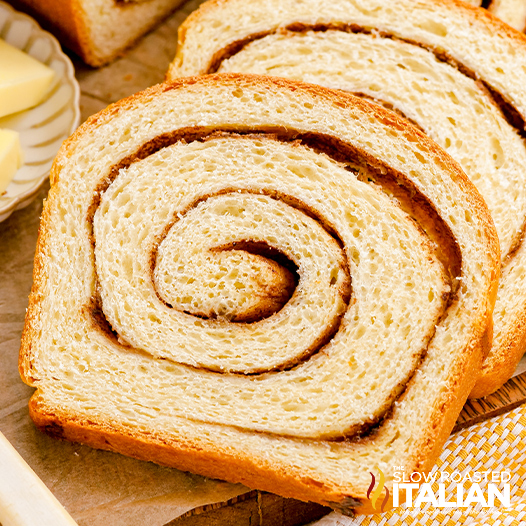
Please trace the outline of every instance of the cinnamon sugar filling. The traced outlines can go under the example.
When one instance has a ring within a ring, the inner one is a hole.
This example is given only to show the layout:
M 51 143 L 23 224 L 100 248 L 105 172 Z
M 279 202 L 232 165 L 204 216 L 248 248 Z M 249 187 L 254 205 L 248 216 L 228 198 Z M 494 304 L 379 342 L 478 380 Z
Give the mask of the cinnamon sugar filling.
M 487 89 L 489 99 L 498 107 L 509 124 L 516 129 L 521 136 L 526 139 L 526 123 L 524 118 L 505 97 L 485 81 L 480 79 L 476 73 L 441 49 L 428 46 L 415 40 L 398 37 L 391 33 L 373 28 L 368 28 L 352 23 L 335 22 L 320 24 L 308 24 L 297 22 L 278 29 L 256 33 L 231 43 L 213 55 L 206 73 L 209 74 L 217 72 L 223 62 L 240 52 L 250 43 L 276 33 L 305 33 L 309 31 L 315 32 L 338 31 L 349 33 L 373 34 L 378 37 L 396 40 L 420 47 L 433 54 L 439 61 L 449 64 L 466 76 L 481 83 Z
M 93 220 L 103 195 L 121 171 L 159 151 L 176 143 L 204 142 L 218 137 L 239 138 L 248 136 L 288 143 L 300 144 L 343 164 L 347 170 L 355 174 L 358 179 L 378 186 L 410 216 L 429 239 L 429 244 L 444 267 L 451 292 L 444 300 L 443 318 L 454 299 L 461 268 L 460 250 L 449 228 L 429 201 L 406 176 L 355 147 L 333 136 L 272 127 L 255 130 L 209 129 L 201 127 L 179 129 L 156 137 L 142 146 L 133 154 L 121 160 L 110 168 L 106 177 L 99 185 L 88 210 L 88 218 L 92 248 L 95 252 L 96 240 L 93 233 Z M 288 272 L 285 292 L 270 312 L 257 313 L 252 318 L 227 320 L 216 318 L 215 323 L 251 324 L 279 311 L 292 297 L 298 284 L 297 273 L 298 263 L 272 245 L 247 239 L 237 246 L 227 245 L 215 247 L 216 251 L 242 250 L 272 260 Z M 233 371 L 225 372 L 211 368 L 187 366 L 219 374 L 250 375 L 275 374 L 298 367 L 317 354 L 323 353 L 323 349 L 338 332 L 342 321 L 342 314 L 330 324 L 313 346 L 299 351 L 296 358 L 269 369 L 250 371 Z M 383 411 L 339 437 L 331 437 L 331 440 L 347 440 L 371 435 L 392 411 L 394 402 L 403 394 L 426 354 L 428 346 L 434 335 L 434 329 L 424 337 L 425 345 L 420 351 L 418 361 L 408 376 L 401 379 Z M 296 198 L 277 192 L 265 192 L 268 197 L 286 203 L 313 219 L 343 248 L 344 244 L 335 227 L 317 212 Z M 113 328 L 105 316 L 101 297 L 97 285 L 95 294 L 86 309 L 91 315 L 94 324 L 111 339 L 126 347 L 131 352 L 144 352 L 128 345 Z M 152 247 L 150 255 L 150 276 L 153 284 L 159 247 L 172 227 L 180 219 L 181 213 L 178 217 L 168 218 L 165 230 Z M 347 284 L 339 291 L 348 307 L 352 299 L 351 279 L 348 261 L 345 255 L 345 271 L 348 277 Z M 193 202 L 182 215 L 214 196 L 208 195 Z M 236 188 L 228 188 L 216 195 L 238 192 Z M 167 306 L 173 307 L 160 296 L 156 288 L 157 297 Z M 215 317 L 205 314 L 200 316 L 210 319 Z

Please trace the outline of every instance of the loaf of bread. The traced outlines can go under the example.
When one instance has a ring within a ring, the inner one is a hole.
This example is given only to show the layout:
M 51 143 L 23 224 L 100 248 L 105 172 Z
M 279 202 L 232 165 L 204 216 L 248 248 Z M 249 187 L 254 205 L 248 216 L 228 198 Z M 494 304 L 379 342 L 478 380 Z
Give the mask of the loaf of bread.
M 15 7 L 27 11 L 55 33 L 62 43 L 73 50 L 89 65 L 98 67 L 111 62 L 181 4 L 184 0 L 9 0 Z
M 247 72 L 299 79 L 358 94 L 394 110 L 418 126 L 457 160 L 486 200 L 499 233 L 503 271 L 495 312 L 495 339 L 480 378 L 471 396 L 484 396 L 498 389 L 512 374 L 526 347 L 526 246 L 523 242 L 523 229 L 526 219 L 526 148 L 524 140 L 526 111 L 526 39 L 481 9 L 459 2 L 444 0 L 399 1 L 373 0 L 362 2 L 343 0 L 321 3 L 315 1 L 271 0 L 263 4 L 254 0 L 226 0 L 206 2 L 181 25 L 178 53 L 169 71 L 169 78 L 213 72 Z
M 500 266 L 498 238 L 485 203 L 456 163 L 424 135 L 394 114 L 352 95 L 287 80 L 219 73 L 156 86 L 111 106 L 88 120 L 62 147 L 51 172 L 51 189 L 43 211 L 31 295 L 22 342 L 20 368 L 23 380 L 37 389 L 30 402 L 30 413 L 37 426 L 52 435 L 300 499 L 314 501 L 348 512 L 372 513 L 367 495 L 371 470 L 382 470 L 391 488 L 395 466 L 404 465 L 407 472 L 430 471 L 480 370 L 491 333 L 491 317 Z

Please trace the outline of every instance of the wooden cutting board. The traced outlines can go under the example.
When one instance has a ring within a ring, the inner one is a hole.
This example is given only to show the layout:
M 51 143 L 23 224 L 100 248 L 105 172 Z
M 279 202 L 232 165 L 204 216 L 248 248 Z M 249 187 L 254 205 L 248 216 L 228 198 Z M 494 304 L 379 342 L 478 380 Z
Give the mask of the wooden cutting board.
M 105 459 L 112 459 L 111 466 L 118 466 L 120 478 L 128 467 L 125 462 L 137 462 L 130 459 L 121 460 L 104 452 L 92 452 L 79 446 L 62 444 L 58 446 L 35 433 L 27 415 L 27 401 L 31 390 L 21 384 L 16 371 L 16 354 L 30 285 L 32 261 L 35 247 L 38 218 L 41 208 L 40 203 L 21 212 L 17 212 L 4 224 L 0 224 L 0 331 L 9 341 L 2 342 L 9 350 L 10 356 L 0 373 L 0 378 L 10 390 L 5 402 L 0 409 L 0 423 L 9 422 L 14 445 L 22 451 L 28 451 L 36 444 L 42 466 L 31 466 L 44 478 L 51 463 L 45 461 L 64 448 L 70 450 L 69 464 L 79 456 L 106 455 Z M 159 509 L 157 518 L 167 526 L 264 525 L 298 526 L 317 519 L 329 512 L 328 508 L 230 485 L 210 487 L 211 482 L 196 478 L 192 483 L 193 497 L 185 499 L 184 514 Z M 82 120 L 113 102 L 163 80 L 165 72 L 175 53 L 177 28 L 190 12 L 197 8 L 202 0 L 191 0 L 156 30 L 145 37 L 140 44 L 110 66 L 95 71 L 72 57 L 82 92 L 81 99 Z M 457 421 L 455 431 L 507 411 L 526 401 L 526 372 L 512 379 L 496 393 L 484 399 L 468 402 Z M 93 520 L 79 506 L 75 516 L 80 524 L 104 524 L 108 526 L 128 524 L 126 507 L 119 516 L 119 507 L 129 494 L 100 505 L 116 509 L 109 520 L 101 521 Z M 55 467 L 56 474 L 44 481 L 64 500 L 69 488 L 60 486 L 64 476 L 77 469 L 80 474 L 75 478 L 70 476 L 71 484 L 82 485 L 83 465 Z M 157 466 L 140 471 L 144 481 L 153 480 L 152 484 L 171 483 L 169 470 Z M 201 483 L 204 491 L 215 496 L 201 504 L 194 494 Z M 189 481 L 173 481 L 174 488 L 185 487 L 190 495 Z M 100 475 L 92 469 L 88 475 L 94 480 Z M 7 246 L 15 256 L 2 253 Z M 131 463 L 128 472 L 136 474 L 136 470 Z M 45 189 L 37 196 L 41 201 Z

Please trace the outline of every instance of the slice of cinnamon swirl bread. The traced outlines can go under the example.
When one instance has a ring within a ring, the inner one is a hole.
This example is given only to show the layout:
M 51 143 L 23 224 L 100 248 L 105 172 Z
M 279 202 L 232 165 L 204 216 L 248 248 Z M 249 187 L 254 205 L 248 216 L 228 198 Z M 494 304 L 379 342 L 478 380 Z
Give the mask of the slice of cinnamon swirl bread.
M 495 311 L 495 338 L 480 378 L 471 396 L 483 396 L 499 388 L 512 374 L 526 346 L 526 246 L 523 242 L 523 231 L 526 220 L 526 131 L 526 39 L 481 9 L 450 0 L 404 0 L 394 3 L 388 0 L 338 0 L 327 2 L 283 0 L 266 2 L 227 0 L 221 2 L 207 2 L 181 26 L 178 52 L 169 72 L 169 78 L 213 72 L 247 72 L 280 76 L 307 81 L 358 94 L 394 110 L 419 127 L 456 159 L 486 200 L 499 233 L 503 271 Z
M 157 86 L 118 103 L 88 120 L 60 151 L 51 173 L 52 187 L 44 209 L 20 359 L 22 379 L 37 389 L 30 403 L 30 413 L 38 427 L 57 436 L 300 499 L 316 501 L 349 512 L 373 512 L 367 497 L 371 470 L 382 470 L 390 488 L 394 465 L 404 465 L 407 472 L 430 470 L 479 372 L 487 347 L 500 264 L 498 239 L 486 205 L 456 163 L 421 132 L 381 107 L 344 93 L 286 80 L 231 74 L 192 78 Z

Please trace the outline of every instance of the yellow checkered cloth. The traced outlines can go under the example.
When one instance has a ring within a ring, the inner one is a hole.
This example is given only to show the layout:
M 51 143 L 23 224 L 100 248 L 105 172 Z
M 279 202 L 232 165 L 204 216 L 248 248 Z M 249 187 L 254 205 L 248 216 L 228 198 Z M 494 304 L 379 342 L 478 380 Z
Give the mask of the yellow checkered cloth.
M 399 507 L 385 513 L 372 516 L 363 516 L 352 519 L 333 512 L 311 526 L 404 526 L 408 525 L 445 526 L 454 526 L 460 524 L 472 526 L 515 526 L 526 525 L 526 404 L 505 414 L 472 426 L 453 435 L 448 440 L 433 472 L 459 472 L 466 476 L 468 473 L 490 471 L 497 472 L 509 471 L 512 476 L 510 482 L 511 507 L 483 507 L 479 504 L 464 508 L 437 508 L 428 503 L 422 504 L 421 508 L 411 508 Z M 446 501 L 456 501 L 456 484 L 446 481 Z M 483 481 L 478 483 L 485 495 L 490 481 Z M 471 484 L 466 480 L 463 485 L 467 495 Z M 437 491 L 438 483 L 433 483 L 433 491 Z M 500 504 L 500 500 L 495 500 L 495 504 Z

